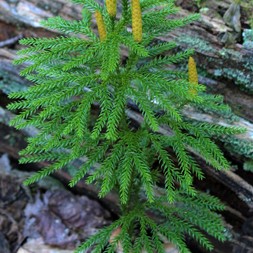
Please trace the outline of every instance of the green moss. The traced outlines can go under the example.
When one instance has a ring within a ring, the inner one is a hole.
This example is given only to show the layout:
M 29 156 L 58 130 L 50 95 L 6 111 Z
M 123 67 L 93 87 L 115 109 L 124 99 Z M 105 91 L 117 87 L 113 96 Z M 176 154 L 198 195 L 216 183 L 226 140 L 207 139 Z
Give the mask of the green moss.
M 246 73 L 242 71 L 237 69 L 227 68 L 223 68 L 221 69 L 217 69 L 214 71 L 214 75 L 218 77 L 224 77 L 230 79 L 232 79 L 236 85 L 238 85 L 240 89 L 248 92 L 251 94 L 253 94 L 253 90 L 252 75 L 250 74 L 244 74 Z
M 221 55 L 223 59 L 231 59 L 231 57 L 236 58 L 239 60 L 242 60 L 242 56 L 240 52 L 234 50 L 229 48 L 224 48 L 226 47 L 222 48 L 223 49 L 219 50 L 219 54 Z
M 38 184 L 40 187 L 41 188 L 53 190 L 59 189 L 63 189 L 65 188 L 63 184 L 58 180 L 50 176 L 48 176 L 44 178 L 39 181 Z
M 242 140 L 235 137 L 229 136 L 228 137 L 224 137 L 225 146 L 230 152 L 238 154 L 243 156 L 247 158 L 253 159 L 253 142 L 251 141 Z
M 181 37 L 177 38 L 177 42 L 186 44 L 188 48 L 193 48 L 199 50 L 197 51 L 210 52 L 214 52 L 214 50 L 209 42 L 208 42 L 204 40 L 199 38 L 195 38 L 190 36 L 179 36 Z
M 243 167 L 244 170 L 247 171 L 253 172 L 253 160 L 248 160 L 244 162 Z
M 14 75 L 6 70 L 7 69 L 2 68 L 0 71 L 0 90 L 4 92 L 2 93 L 8 94 L 12 92 L 20 91 L 25 90 L 27 89 L 27 85 L 24 84 L 24 80 L 23 82 L 20 77 Z
M 252 83 L 253 77 L 253 55 L 247 54 L 243 55 L 239 52 L 232 49 L 226 48 L 224 48 L 219 51 L 220 56 L 224 59 L 224 60 L 229 61 L 233 60 L 234 62 L 238 62 L 242 65 L 238 66 L 242 69 L 241 71 L 238 67 L 232 68 L 226 67 L 228 68 L 220 68 L 215 70 L 214 72 L 214 76 L 219 77 L 223 77 L 233 81 L 241 90 L 248 92 L 252 94 L 253 92 L 253 81 Z M 247 34 L 247 39 L 253 39 L 253 34 Z
M 247 49 L 253 49 L 253 29 L 245 29 L 243 33 L 243 46 Z

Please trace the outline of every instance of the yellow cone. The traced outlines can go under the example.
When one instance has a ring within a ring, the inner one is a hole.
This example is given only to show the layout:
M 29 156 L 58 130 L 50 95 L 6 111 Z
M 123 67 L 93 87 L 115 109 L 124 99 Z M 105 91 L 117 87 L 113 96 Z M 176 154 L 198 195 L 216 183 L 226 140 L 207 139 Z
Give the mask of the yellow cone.
M 101 41 L 105 40 L 106 38 L 106 30 L 105 26 L 101 12 L 97 11 L 95 13 L 95 17 L 98 29 L 99 36 Z
M 117 0 L 106 0 L 106 5 L 107 11 L 111 17 L 115 17 L 116 16 L 117 4 Z
M 190 94 L 195 95 L 197 95 L 198 77 L 198 75 L 195 61 L 194 61 L 193 57 L 189 57 L 188 67 L 188 71 L 189 81 L 191 85 L 189 90 Z
M 137 42 L 141 42 L 142 40 L 142 16 L 140 2 L 139 0 L 132 0 L 132 28 L 134 40 Z

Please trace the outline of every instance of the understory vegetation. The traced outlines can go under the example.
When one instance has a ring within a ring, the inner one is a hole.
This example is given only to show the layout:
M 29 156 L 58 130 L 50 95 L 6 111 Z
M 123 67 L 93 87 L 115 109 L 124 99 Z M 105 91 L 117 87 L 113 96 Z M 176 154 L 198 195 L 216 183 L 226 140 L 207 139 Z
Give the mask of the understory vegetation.
M 212 123 L 189 121 L 181 112 L 186 106 L 227 114 L 231 109 L 223 103 L 223 96 L 205 94 L 205 86 L 199 83 L 196 65 L 193 56 L 193 50 L 178 51 L 176 42 L 155 43 L 155 38 L 164 36 L 174 29 L 187 25 L 199 18 L 198 14 L 176 19 L 173 15 L 179 11 L 172 0 L 122 0 L 120 4 L 115 0 L 106 0 L 102 6 L 93 0 L 73 0 L 74 3 L 83 5 L 83 20 L 69 21 L 57 16 L 42 22 L 45 27 L 58 31 L 62 35 L 55 38 L 27 38 L 20 41 L 26 48 L 19 51 L 20 59 L 14 60 L 16 64 L 27 64 L 20 74 L 35 84 L 25 91 L 13 92 L 8 96 L 17 101 L 8 105 L 8 109 L 19 111 L 18 115 L 11 122 L 18 130 L 32 125 L 40 131 L 36 136 L 28 138 L 28 145 L 21 153 L 20 163 L 50 161 L 50 166 L 44 168 L 26 180 L 24 184 L 31 184 L 70 164 L 77 159 L 86 157 L 87 161 L 79 167 L 69 184 L 72 188 L 81 180 L 99 187 L 99 197 L 102 198 L 112 191 L 118 194 L 121 211 L 120 218 L 88 239 L 75 250 L 79 253 L 86 252 L 89 248 L 94 253 L 104 252 L 111 253 L 120 248 L 126 253 L 156 252 L 164 253 L 166 243 L 170 242 L 182 253 L 190 252 L 186 242 L 189 237 L 207 249 L 213 250 L 206 233 L 222 241 L 226 239 L 222 218 L 217 212 L 224 210 L 224 205 L 216 198 L 194 188 L 193 179 L 204 180 L 204 174 L 195 156 L 197 154 L 216 170 L 229 169 L 230 165 L 212 138 L 231 136 L 244 132 L 243 128 L 222 126 Z M 129 113 L 133 103 L 141 116 L 138 125 Z M 188 65 L 188 72 L 173 68 L 179 63 Z M 96 30 L 92 26 L 92 17 L 96 22 Z

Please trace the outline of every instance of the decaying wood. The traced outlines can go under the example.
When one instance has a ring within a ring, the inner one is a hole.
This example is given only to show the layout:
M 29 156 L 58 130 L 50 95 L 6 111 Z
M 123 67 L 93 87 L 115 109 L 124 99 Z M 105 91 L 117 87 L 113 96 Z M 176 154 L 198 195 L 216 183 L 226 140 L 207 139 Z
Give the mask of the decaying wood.
M 18 35 L 14 37 L 6 40 L 5 41 L 1 41 L 0 44 L 0 48 L 3 47 L 9 46 L 14 44 L 18 42 L 23 36 L 22 35 Z

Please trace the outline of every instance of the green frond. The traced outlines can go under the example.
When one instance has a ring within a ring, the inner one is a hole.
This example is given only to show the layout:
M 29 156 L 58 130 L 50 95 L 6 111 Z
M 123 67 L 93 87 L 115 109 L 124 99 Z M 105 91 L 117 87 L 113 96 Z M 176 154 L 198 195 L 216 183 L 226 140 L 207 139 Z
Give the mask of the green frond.
M 75 3 L 78 4 L 82 4 L 84 8 L 92 12 L 93 14 L 96 10 L 100 11 L 103 11 L 102 5 L 101 7 L 95 0 L 71 0 Z
M 29 102 L 25 101 L 21 101 L 17 102 L 13 102 L 13 103 L 8 105 L 7 108 L 7 109 L 11 110 L 15 110 L 27 108 L 29 106 Z
M 186 99 L 190 97 L 187 93 L 188 93 L 188 86 L 185 82 L 177 81 L 170 81 L 165 78 L 167 77 L 160 76 L 159 73 L 146 73 L 145 75 L 141 73 L 133 74 L 133 78 L 141 82 L 141 87 L 152 100 L 157 104 L 169 115 L 170 115 L 173 120 L 180 122 L 182 121 L 181 116 L 179 112 L 175 106 L 169 101 L 173 100 L 181 100 Z M 175 87 L 172 86 L 177 86 L 177 91 Z
M 182 173 L 182 177 L 180 182 L 182 183 L 182 187 L 190 187 L 192 184 L 192 177 L 190 171 L 191 166 L 191 162 L 189 158 L 191 156 L 189 155 L 184 142 L 185 137 L 181 134 L 177 133 L 177 137 L 176 135 L 175 138 L 171 139 L 171 146 L 173 149 L 177 157 L 177 160 L 179 164 Z
M 208 138 L 199 138 L 195 139 L 191 137 L 187 137 L 186 139 L 185 137 L 185 142 L 199 153 L 204 157 L 207 163 L 208 163 L 218 170 L 227 169 L 230 167 L 229 163 L 225 158 L 223 154 L 216 144 L 213 142 Z
M 186 244 L 184 240 L 183 234 L 176 230 L 172 228 L 174 227 L 169 227 L 169 230 L 168 227 L 165 225 L 159 225 L 158 230 L 159 228 L 159 233 L 165 237 L 172 243 L 175 245 L 177 245 L 178 250 L 179 248 L 180 253 L 191 253 L 189 249 L 188 249 Z
M 131 182 L 131 176 L 134 168 L 133 167 L 133 163 L 132 154 L 127 151 L 125 154 L 124 158 L 122 160 L 121 166 L 119 167 L 120 173 L 120 180 L 119 178 L 120 186 L 119 194 L 120 196 L 120 200 L 122 204 L 126 204 L 129 199 L 129 189 Z
M 145 218 L 147 217 L 141 217 L 139 218 L 140 226 L 140 240 L 141 244 L 140 253 L 142 249 L 144 249 L 149 253 L 150 253 L 154 252 L 154 248 L 153 244 L 148 235 L 147 231 L 149 227 L 146 219 Z
M 157 45 L 151 47 L 148 51 L 150 56 L 153 57 L 157 55 L 161 54 L 165 52 L 175 48 L 176 46 L 177 48 L 177 44 L 174 42 L 163 42 L 165 43 L 160 43 Z
M 83 21 L 86 25 L 86 27 L 89 25 L 92 19 L 92 12 L 85 8 L 83 8 L 82 11 L 82 15 Z
M 168 219 L 170 220 L 163 225 L 167 226 L 173 229 L 171 230 L 176 232 L 175 233 L 187 234 L 194 239 L 203 247 L 211 251 L 213 248 L 213 246 L 207 238 L 197 229 L 190 223 L 185 219 L 179 218 L 175 216 L 170 216 Z
M 112 102 L 109 90 L 108 91 L 108 87 L 104 86 L 105 87 L 101 86 L 100 95 L 101 102 L 100 107 L 101 105 L 101 110 L 98 118 L 96 121 L 92 131 L 91 138 L 96 139 L 100 134 L 103 128 L 106 124 L 110 115 L 111 110 L 112 106 Z
M 156 6 L 167 5 L 167 4 L 171 4 L 175 1 L 173 0 L 142 0 L 140 1 L 141 5 L 142 11 L 144 11 L 148 9 L 152 8 Z
M 148 11 L 143 14 L 143 19 L 144 29 L 145 27 L 149 28 L 152 27 L 156 28 L 157 24 L 158 26 L 157 22 L 163 23 L 167 21 L 167 19 L 168 15 L 169 15 L 177 13 L 179 9 L 175 7 L 173 3 L 168 4 L 164 5 L 164 7 L 159 9 L 155 11 Z M 147 32 L 151 32 L 149 31 L 147 30 Z M 160 23 L 159 25 L 161 25 Z
M 63 159 L 66 155 L 66 153 L 60 152 L 43 152 L 45 153 L 33 154 L 32 156 L 22 157 L 19 161 L 20 164 L 33 163 L 35 163 L 45 161 L 55 161 Z
M 131 95 L 131 99 L 136 103 L 143 114 L 145 120 L 149 126 L 153 131 L 157 131 L 159 127 L 157 119 L 153 110 L 152 111 L 152 106 L 151 102 L 146 99 L 148 98 L 146 98 L 133 88 L 131 89 L 129 89 L 129 94 Z
M 127 85 L 124 86 L 119 88 L 115 91 L 114 104 L 112 109 L 108 120 L 106 137 L 109 139 L 114 140 L 116 140 L 118 135 L 118 128 L 120 121 L 122 118 L 124 114 L 126 103 L 126 96 L 125 98 L 126 90 L 128 89 Z
M 100 51 L 101 47 L 100 42 L 96 43 L 95 43 L 91 46 L 85 51 L 85 54 L 79 55 L 67 61 L 67 63 L 63 66 L 63 70 L 66 71 L 79 67 L 84 64 L 86 64 L 88 61 L 96 59 L 99 61 L 100 59 L 96 56 L 98 56 L 98 52 Z
M 85 94 L 81 102 L 78 106 L 75 114 L 70 124 L 71 125 L 76 128 L 77 137 L 82 139 L 84 136 L 85 132 L 88 132 L 90 114 L 90 110 L 91 106 L 95 99 L 96 93 L 97 92 L 95 89 L 90 92 L 87 92 L 87 95 Z
M 164 24 L 162 25 L 166 26 L 164 27 L 166 30 L 166 27 L 169 28 L 169 30 L 171 30 L 175 28 L 185 26 L 195 21 L 199 20 L 200 16 L 200 14 L 195 13 L 197 14 L 192 14 L 187 16 L 187 17 L 177 20 L 170 20 L 168 21 Z
M 199 180 L 203 180 L 205 178 L 204 173 L 201 168 L 200 168 L 198 164 L 193 157 L 190 156 L 189 158 L 191 166 L 190 164 L 190 168 L 192 172 Z
M 157 139 L 155 135 L 150 135 L 152 143 L 152 144 L 158 155 L 158 158 L 159 162 L 163 169 L 165 178 L 165 185 L 167 196 L 169 203 L 171 203 L 174 201 L 175 195 L 175 185 L 174 187 L 175 179 L 176 181 L 179 177 L 179 176 L 177 172 L 177 169 L 170 158 L 168 152 L 163 148 L 161 142 L 160 144 L 159 138 Z
M 232 113 L 231 110 L 231 108 L 227 105 L 223 103 L 224 101 L 223 96 L 219 95 L 206 94 L 202 94 L 202 99 L 203 97 L 204 102 L 200 104 L 196 104 L 195 107 L 205 112 L 212 113 L 216 114 L 214 115 L 219 115 L 223 117 L 227 117 L 230 118 Z
M 120 242 L 124 251 L 125 252 L 129 252 L 129 253 L 133 251 L 132 246 L 131 238 L 129 232 L 130 227 L 131 223 L 129 222 L 124 224 L 123 225 L 121 231 L 121 235 L 119 239 Z
M 159 211 L 162 216 L 164 216 L 165 220 L 160 226 L 159 224 L 160 233 L 162 234 L 177 246 L 180 250 L 188 252 L 188 250 L 183 240 L 184 236 L 187 234 L 194 239 L 205 248 L 211 250 L 213 246 L 203 233 L 202 229 L 208 231 L 214 226 L 216 227 L 213 232 L 212 235 L 220 240 L 224 240 L 224 231 L 222 221 L 220 217 L 212 212 L 211 211 L 213 207 L 222 208 L 221 204 L 214 198 L 210 199 L 210 206 L 206 203 L 209 202 L 209 196 L 203 193 L 196 194 L 196 196 L 190 196 L 185 194 L 181 192 L 177 192 L 175 201 L 173 205 L 167 205 L 165 197 L 157 198 L 154 203 L 148 205 L 150 209 Z M 203 204 L 202 202 L 202 198 L 207 200 L 207 202 Z M 199 217 L 195 216 L 199 212 Z M 203 211 L 204 215 L 200 215 Z M 210 221 L 213 220 L 215 224 Z
M 158 57 L 153 60 L 152 60 L 146 64 L 143 65 L 139 70 L 139 71 L 143 71 L 148 70 L 152 68 L 161 66 L 166 65 L 172 63 L 178 63 L 182 61 L 186 61 L 189 57 L 190 56 L 193 54 L 193 50 L 186 50 L 186 51 L 175 54 L 170 56 Z
M 100 192 L 99 193 L 99 197 L 103 197 L 112 190 L 115 185 L 117 182 L 116 177 L 114 177 L 117 166 L 118 165 L 120 171 L 121 163 L 121 162 L 120 162 L 123 157 L 124 147 L 122 142 L 118 142 L 114 147 L 111 152 L 103 162 L 100 168 L 95 171 L 92 175 L 87 178 L 86 182 L 90 183 L 96 180 L 100 177 L 104 178 L 103 179 Z M 128 176 L 122 175 L 122 178 L 119 179 L 121 180 L 128 178 Z M 122 168 L 123 172 L 126 168 Z M 122 162 L 123 167 L 124 163 Z
M 185 218 L 185 214 L 182 212 L 187 212 L 188 214 L 187 220 L 188 220 L 194 225 L 199 227 L 205 231 L 210 235 L 211 235 L 221 241 L 224 241 L 225 239 L 224 229 L 221 218 L 216 214 L 207 210 L 199 208 L 196 210 L 190 209 L 189 211 L 189 207 L 188 204 L 186 208 L 186 206 L 180 206 L 180 210 L 178 207 L 177 211 L 178 215 Z
M 128 21 L 126 20 L 130 20 L 130 18 L 131 14 L 129 10 L 130 10 L 130 4 L 128 0 L 122 0 L 122 16 L 123 20 Z
M 191 124 L 186 124 L 186 128 L 184 129 L 188 129 L 193 132 L 194 132 L 194 129 L 196 129 L 196 131 L 200 131 L 201 133 L 211 137 L 214 136 L 219 137 L 217 136 L 224 135 L 235 135 L 245 133 L 246 129 L 236 126 L 226 126 L 218 125 L 213 123 L 199 122 L 195 122 Z M 197 136 L 199 135 L 196 133 L 197 134 L 193 133 Z
M 103 177 L 103 181 L 101 187 L 101 189 L 98 195 L 101 198 L 105 197 L 114 187 L 116 183 L 116 181 L 114 177 L 114 169 L 113 167 L 109 167 L 104 173 Z
M 103 52 L 103 56 L 101 64 L 101 75 L 105 80 L 109 75 L 109 74 L 115 72 L 120 63 L 120 42 L 114 34 L 113 39 L 112 41 L 109 36 L 109 38 L 106 38 L 111 41 L 111 42 L 104 45 Z
M 75 186 L 78 182 L 79 181 L 84 178 L 84 177 L 95 163 L 99 162 L 105 155 L 107 150 L 108 150 L 109 145 L 106 141 L 105 143 L 97 147 L 97 149 L 92 152 L 91 150 L 89 155 L 88 156 L 89 160 L 80 167 L 78 171 L 72 178 L 69 184 L 70 188 L 71 187 Z
M 87 26 L 86 21 L 87 20 L 73 21 L 68 21 L 60 17 L 51 17 L 53 18 L 49 18 L 46 20 L 41 22 L 42 25 L 48 28 L 67 34 L 73 33 L 78 34 L 83 34 L 87 36 L 94 41 L 98 40 L 97 39 L 96 35 L 93 33 L 91 29 Z
M 133 155 L 133 160 L 137 170 L 141 177 L 142 184 L 146 194 L 147 198 L 147 199 L 149 202 L 153 202 L 154 200 L 153 182 L 151 174 L 150 169 L 147 163 L 143 158 L 140 153 L 136 153 L 137 154 Z M 138 150 L 136 151 L 138 152 Z
M 18 55 L 31 55 L 40 52 L 40 54 L 46 50 L 50 50 L 54 52 L 58 57 L 58 54 L 63 52 L 67 53 L 72 51 L 83 50 L 88 46 L 90 45 L 90 42 L 86 40 L 75 37 L 66 37 L 60 36 L 62 37 L 52 38 L 45 38 L 27 39 L 23 39 L 20 44 L 29 45 L 30 47 L 18 51 Z
M 120 220 L 116 220 L 118 221 L 114 222 L 110 225 L 105 228 L 101 229 L 98 233 L 94 235 L 89 238 L 74 251 L 74 253 L 81 253 L 86 252 L 89 248 L 90 250 L 91 246 L 95 245 L 95 248 L 99 253 L 103 251 L 103 250 L 107 243 L 108 244 L 109 239 L 113 231 L 117 228 L 118 228 L 121 222 Z
M 144 46 L 139 43 L 135 42 L 131 36 L 130 37 L 130 33 L 129 36 L 125 36 L 121 38 L 122 43 L 126 46 L 130 48 L 129 49 L 133 52 L 138 56 L 141 57 L 145 57 L 149 56 L 149 52 L 148 51 Z
M 179 201 L 181 201 L 187 203 L 187 205 L 191 205 L 192 207 L 196 206 L 201 206 L 207 209 L 214 211 L 223 211 L 225 208 L 224 204 L 222 204 L 220 200 L 217 198 L 206 193 L 198 192 L 199 193 L 195 196 L 191 196 L 182 194 L 181 193 L 177 195 L 178 202 Z
M 69 164 L 72 160 L 74 160 L 72 156 L 70 155 L 68 156 L 64 156 L 64 158 L 45 168 L 37 172 L 33 175 L 24 181 L 25 186 L 26 185 L 29 185 L 36 182 L 45 177 L 48 176 L 57 170 L 62 169 L 65 165 Z
M 151 226 L 152 230 L 152 235 L 151 240 L 153 241 L 155 249 L 157 253 L 164 253 L 165 251 L 165 246 L 164 244 L 159 236 L 159 232 L 157 228 L 158 227 L 155 227 Z

